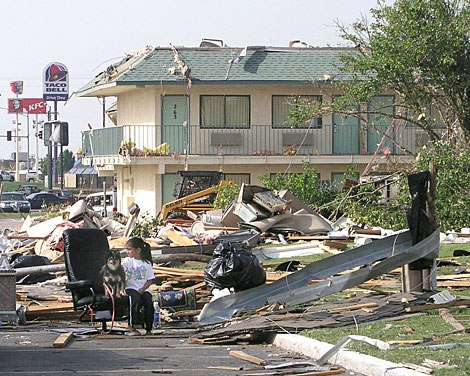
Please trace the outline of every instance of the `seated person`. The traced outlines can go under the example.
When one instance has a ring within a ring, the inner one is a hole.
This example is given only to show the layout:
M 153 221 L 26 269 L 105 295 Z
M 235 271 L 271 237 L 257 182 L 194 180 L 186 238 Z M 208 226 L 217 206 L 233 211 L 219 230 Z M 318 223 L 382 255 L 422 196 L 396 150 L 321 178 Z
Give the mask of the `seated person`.
M 129 332 L 126 334 L 132 336 L 140 335 L 136 328 L 139 323 L 140 313 L 141 308 L 143 307 L 144 317 L 144 326 L 147 334 L 151 333 L 154 315 L 154 310 L 151 293 L 149 288 L 154 281 L 155 276 L 153 272 L 150 245 L 138 237 L 133 237 L 127 241 L 125 248 L 126 248 L 129 256 L 123 259 L 122 263 L 126 276 L 125 290 L 129 300 Z

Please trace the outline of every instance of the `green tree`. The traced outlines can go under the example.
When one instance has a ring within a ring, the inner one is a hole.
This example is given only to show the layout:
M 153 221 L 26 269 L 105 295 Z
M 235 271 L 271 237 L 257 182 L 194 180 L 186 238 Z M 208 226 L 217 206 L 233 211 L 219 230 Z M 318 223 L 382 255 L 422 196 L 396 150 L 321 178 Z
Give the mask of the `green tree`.
M 436 199 L 435 203 L 437 220 L 440 224 L 441 231 L 454 230 L 459 230 L 463 227 L 467 227 L 469 223 L 470 203 L 470 154 L 468 150 L 456 148 L 449 141 L 434 141 L 423 147 L 417 158 L 417 162 L 395 173 L 398 194 L 384 202 L 381 187 L 374 184 L 362 184 L 346 192 L 341 192 L 334 201 L 326 205 L 337 217 L 344 212 L 356 223 L 371 225 L 394 229 L 402 229 L 407 227 L 406 214 L 406 209 L 410 207 L 411 203 L 407 179 L 408 174 L 429 169 L 431 163 L 437 168 L 437 176 Z
M 73 155 L 72 151 L 68 150 L 69 149 L 64 149 L 63 152 L 63 162 L 64 174 L 68 172 L 73 166 L 75 162 L 75 159 Z M 59 175 L 61 172 L 61 168 L 60 155 L 57 161 L 57 168 Z
M 263 175 L 259 177 L 264 187 L 274 191 L 279 191 L 283 189 L 287 189 L 306 205 L 315 210 L 321 207 L 320 212 L 323 215 L 329 215 L 330 211 L 330 207 L 324 207 L 325 204 L 331 202 L 336 196 L 338 192 L 333 185 L 322 185 L 318 174 L 314 167 L 305 162 L 302 164 L 302 172 L 286 174 L 277 173 L 272 176 L 268 175 Z
M 330 113 L 336 111 L 358 116 L 367 121 L 366 111 L 351 110 L 350 103 L 368 103 L 373 96 L 393 91 L 397 111 L 392 115 L 378 109 L 374 110 L 379 115 L 407 122 L 425 130 L 432 139 L 439 139 L 442 132 L 436 130 L 436 123 L 442 119 L 447 131 L 446 136 L 458 136 L 461 130 L 467 142 L 470 138 L 470 100 L 469 96 L 470 78 L 470 2 L 466 0 L 395 0 L 392 5 L 386 5 L 385 0 L 378 0 L 378 7 L 371 10 L 371 19 L 363 18 L 349 26 L 345 26 L 337 22 L 341 36 L 349 44 L 355 47 L 355 52 L 343 54 L 344 70 L 350 73 L 352 78 L 348 83 L 338 83 L 339 88 L 344 95 L 340 100 L 335 100 L 332 105 L 310 106 L 310 111 L 298 107 L 290 117 L 291 122 L 301 123 L 320 114 Z
M 64 173 L 67 173 L 73 166 L 75 162 L 75 158 L 70 150 L 64 148 L 63 153 L 63 159 Z M 40 159 L 39 164 L 41 170 L 44 175 L 49 175 L 49 157 L 47 156 L 44 158 Z M 56 166 L 59 176 L 61 172 L 60 154 L 56 162 Z

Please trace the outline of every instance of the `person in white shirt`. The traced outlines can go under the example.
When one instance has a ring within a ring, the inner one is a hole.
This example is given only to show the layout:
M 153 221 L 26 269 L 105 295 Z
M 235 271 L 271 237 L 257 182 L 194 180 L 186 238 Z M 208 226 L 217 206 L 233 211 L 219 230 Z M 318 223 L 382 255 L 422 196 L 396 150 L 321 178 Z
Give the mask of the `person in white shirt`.
M 133 336 L 140 335 L 136 328 L 139 323 L 139 316 L 142 306 L 144 310 L 144 326 L 147 334 L 151 333 L 153 323 L 154 311 L 151 292 L 149 288 L 154 282 L 155 277 L 152 266 L 152 261 L 150 245 L 138 237 L 133 237 L 128 240 L 125 247 L 129 257 L 124 258 L 122 263 L 126 276 L 125 290 L 129 300 L 129 330 L 126 334 Z

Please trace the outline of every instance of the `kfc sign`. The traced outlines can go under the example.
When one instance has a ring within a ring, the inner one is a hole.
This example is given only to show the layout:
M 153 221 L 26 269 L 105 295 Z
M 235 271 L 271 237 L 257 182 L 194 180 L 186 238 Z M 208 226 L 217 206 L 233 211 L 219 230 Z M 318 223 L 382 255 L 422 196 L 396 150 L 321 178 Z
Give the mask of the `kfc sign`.
M 27 98 L 19 99 L 13 98 L 15 99 L 8 99 L 8 113 L 21 113 L 25 111 L 29 114 L 45 114 L 47 111 L 47 103 L 41 98 Z
M 68 80 L 69 74 L 68 70 L 64 64 L 58 63 L 49 63 L 45 68 L 43 74 L 43 99 L 47 101 L 49 100 L 56 101 L 66 101 L 68 98 L 69 84 Z
M 8 113 L 21 113 L 23 112 L 22 101 L 21 99 L 16 99 L 8 99 Z
M 47 102 L 41 98 L 26 98 L 22 99 L 22 104 L 24 111 L 25 111 L 29 114 L 45 114 L 47 111 Z

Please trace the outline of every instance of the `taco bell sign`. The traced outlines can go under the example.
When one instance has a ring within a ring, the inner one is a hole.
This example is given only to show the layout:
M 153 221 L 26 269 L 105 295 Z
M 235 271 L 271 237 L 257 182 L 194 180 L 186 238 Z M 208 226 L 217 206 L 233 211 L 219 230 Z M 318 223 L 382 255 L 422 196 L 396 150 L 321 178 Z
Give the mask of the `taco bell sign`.
M 43 99 L 47 101 L 65 101 L 68 99 L 69 85 L 69 74 L 68 70 L 64 64 L 55 62 L 49 64 L 44 68 L 43 75 Z

